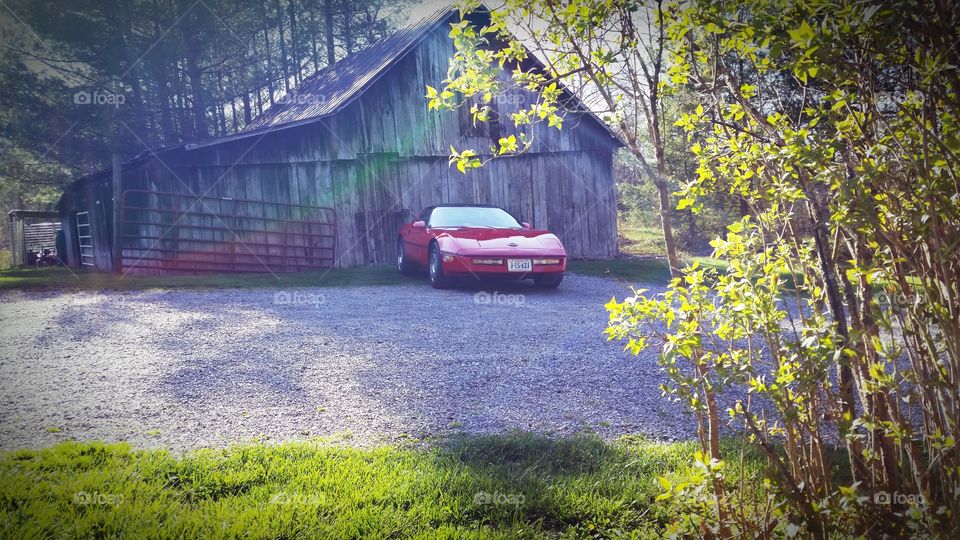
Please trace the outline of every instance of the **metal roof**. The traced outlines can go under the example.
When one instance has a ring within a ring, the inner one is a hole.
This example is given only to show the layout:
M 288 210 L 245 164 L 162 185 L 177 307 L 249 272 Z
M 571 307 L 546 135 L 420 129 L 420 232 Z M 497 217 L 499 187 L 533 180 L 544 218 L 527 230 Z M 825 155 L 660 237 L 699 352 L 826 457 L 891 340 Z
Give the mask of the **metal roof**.
M 260 131 L 266 128 L 327 116 L 336 113 L 349 103 L 390 66 L 408 52 L 427 34 L 437 26 L 458 13 L 455 9 L 445 8 L 411 25 L 405 27 L 362 50 L 354 53 L 320 70 L 313 75 L 303 80 L 299 86 L 251 122 L 242 132 Z

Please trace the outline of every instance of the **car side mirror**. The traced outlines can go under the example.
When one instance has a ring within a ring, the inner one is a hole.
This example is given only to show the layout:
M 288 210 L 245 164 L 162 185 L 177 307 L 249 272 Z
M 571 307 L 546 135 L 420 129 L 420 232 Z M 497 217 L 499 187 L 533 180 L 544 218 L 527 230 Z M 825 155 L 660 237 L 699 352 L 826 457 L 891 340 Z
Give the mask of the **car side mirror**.
M 417 220 L 412 223 L 412 227 L 414 228 L 421 229 L 426 228 L 426 224 L 425 222 L 421 220 Z
M 525 229 L 531 229 L 533 228 L 531 224 L 527 222 L 521 222 L 522 227 Z

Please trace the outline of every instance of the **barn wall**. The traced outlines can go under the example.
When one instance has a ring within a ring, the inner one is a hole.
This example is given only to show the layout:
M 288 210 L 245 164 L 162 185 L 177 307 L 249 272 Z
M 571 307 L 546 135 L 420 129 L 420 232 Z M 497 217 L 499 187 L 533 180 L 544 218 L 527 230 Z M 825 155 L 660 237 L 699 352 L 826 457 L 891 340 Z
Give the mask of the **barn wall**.
M 616 207 L 610 152 L 597 150 L 531 154 L 496 160 L 465 175 L 449 167 L 446 156 L 400 157 L 394 154 L 363 155 L 360 159 L 278 164 L 190 167 L 172 171 L 156 165 L 144 168 L 149 177 L 137 183 L 137 188 L 236 199 L 248 199 L 331 207 L 337 211 L 337 267 L 393 264 L 397 232 L 411 213 L 431 205 L 445 203 L 481 203 L 502 206 L 520 219 L 558 234 L 572 257 L 605 258 L 616 255 L 616 218 L 609 210 Z M 192 238 L 204 238 L 202 231 L 191 231 L 186 238 L 167 238 L 158 245 L 169 249 Z M 156 227 L 142 227 L 141 234 L 155 237 L 164 233 Z M 186 223 L 205 225 L 201 217 L 188 217 Z

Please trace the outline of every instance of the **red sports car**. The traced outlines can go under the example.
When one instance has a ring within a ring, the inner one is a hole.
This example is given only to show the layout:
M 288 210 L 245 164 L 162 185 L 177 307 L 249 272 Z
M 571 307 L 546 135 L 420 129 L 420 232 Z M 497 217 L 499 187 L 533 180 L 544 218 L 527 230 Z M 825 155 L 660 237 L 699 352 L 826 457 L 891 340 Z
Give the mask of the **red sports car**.
M 437 288 L 445 287 L 452 278 L 532 278 L 537 286 L 553 289 L 561 284 L 566 267 L 566 251 L 557 236 L 545 230 L 534 230 L 529 224 L 518 222 L 511 214 L 499 207 L 483 205 L 458 205 L 450 204 L 433 206 L 426 209 L 411 223 L 405 224 L 400 230 L 397 249 L 397 265 L 400 272 L 409 273 L 418 267 L 427 267 L 431 284 Z

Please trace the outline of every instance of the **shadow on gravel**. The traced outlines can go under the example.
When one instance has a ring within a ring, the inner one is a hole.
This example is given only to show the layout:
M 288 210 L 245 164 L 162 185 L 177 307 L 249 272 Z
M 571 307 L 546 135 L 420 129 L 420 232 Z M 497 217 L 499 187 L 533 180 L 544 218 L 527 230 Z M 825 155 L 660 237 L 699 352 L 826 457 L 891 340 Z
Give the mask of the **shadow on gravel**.
M 471 292 L 486 291 L 496 291 L 515 294 L 517 293 L 530 294 L 557 295 L 564 293 L 564 284 L 554 289 L 537 287 L 531 279 L 489 278 L 479 279 L 467 277 L 450 278 L 447 290 Z M 411 278 L 415 284 L 422 284 L 427 290 L 432 289 L 426 275 L 416 275 Z

